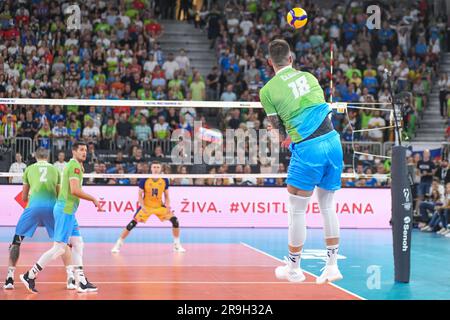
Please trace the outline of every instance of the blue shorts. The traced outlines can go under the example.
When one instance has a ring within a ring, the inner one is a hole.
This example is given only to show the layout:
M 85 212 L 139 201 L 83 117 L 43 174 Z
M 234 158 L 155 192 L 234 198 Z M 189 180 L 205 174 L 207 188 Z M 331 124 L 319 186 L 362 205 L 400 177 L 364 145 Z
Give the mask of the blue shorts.
M 296 188 L 307 191 L 313 191 L 316 186 L 326 190 L 333 191 L 337 190 L 341 188 L 341 174 L 343 170 L 343 152 L 339 134 L 335 130 L 319 137 L 299 143 L 290 145 L 291 156 L 286 183 Z
M 15 232 L 16 235 L 27 237 L 32 237 L 35 231 L 38 226 L 43 226 L 45 227 L 50 238 L 53 238 L 54 232 L 54 224 L 53 207 L 33 207 L 31 208 L 26 208 L 20 218 L 17 224 Z
M 64 209 L 65 203 L 60 201 L 58 201 L 55 206 L 53 212 L 55 222 L 54 237 L 55 242 L 69 243 L 70 237 L 77 236 L 81 236 L 79 229 L 78 223 L 75 216 L 76 209 L 70 214 L 64 213 Z

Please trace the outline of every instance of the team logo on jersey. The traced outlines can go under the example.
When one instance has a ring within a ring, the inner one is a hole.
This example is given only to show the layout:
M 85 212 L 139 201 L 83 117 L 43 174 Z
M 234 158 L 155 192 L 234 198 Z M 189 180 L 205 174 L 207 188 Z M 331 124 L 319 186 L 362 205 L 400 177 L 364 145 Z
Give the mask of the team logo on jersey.
M 80 169 L 79 168 L 75 168 L 74 171 L 75 174 L 80 174 Z

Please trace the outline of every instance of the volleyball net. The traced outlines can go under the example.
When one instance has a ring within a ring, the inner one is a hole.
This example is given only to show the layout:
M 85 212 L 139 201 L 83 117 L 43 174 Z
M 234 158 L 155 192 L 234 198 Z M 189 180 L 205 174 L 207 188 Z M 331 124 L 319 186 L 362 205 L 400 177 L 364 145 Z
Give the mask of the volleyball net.
M 279 140 L 279 136 L 266 130 L 267 121 L 260 102 L 127 100 L 49 99 L 2 98 L 0 102 L 18 114 L 37 109 L 37 116 L 43 127 L 34 138 L 18 137 L 7 139 L 12 162 L 16 153 L 21 153 L 27 161 L 32 160 L 34 151 L 39 147 L 50 149 L 52 162 L 56 161 L 60 152 L 70 158 L 70 145 L 76 140 L 83 140 L 90 145 L 86 178 L 95 179 L 136 179 L 152 177 L 147 166 L 136 168 L 143 163 L 149 163 L 153 160 L 158 160 L 164 164 L 164 173 L 157 176 L 172 179 L 227 179 L 283 179 L 287 177 L 286 170 L 290 154 L 287 146 Z M 386 185 L 390 177 L 389 168 L 390 155 L 383 148 L 383 141 L 393 140 L 393 111 L 389 103 L 371 102 L 345 103 L 329 103 L 333 111 L 333 121 L 337 131 L 341 134 L 345 158 L 345 170 L 342 174 L 342 179 L 378 179 Z M 0 178 L 19 178 L 22 173 L 1 171 Z M 134 161 L 132 169 L 117 165 L 122 159 L 126 162 Z M 359 119 L 369 114 L 376 120 L 358 124 Z M 97 168 L 97 162 L 111 167 L 106 170 Z M 374 168 L 361 171 L 361 166 Z M 374 172 L 378 166 L 384 169 Z

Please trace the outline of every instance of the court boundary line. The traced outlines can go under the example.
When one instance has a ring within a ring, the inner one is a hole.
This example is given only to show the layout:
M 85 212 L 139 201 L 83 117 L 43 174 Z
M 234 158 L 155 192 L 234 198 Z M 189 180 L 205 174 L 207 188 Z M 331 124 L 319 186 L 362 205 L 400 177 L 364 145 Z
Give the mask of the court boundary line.
M 277 261 L 284 263 L 284 261 L 264 251 L 250 245 L 244 242 L 240 242 L 240 244 L 250 249 L 260 253 Z M 333 283 L 326 283 L 342 291 L 359 299 L 363 300 L 367 300 L 367 299 L 359 295 L 341 287 Z M 317 276 L 309 271 L 303 270 L 303 272 L 315 278 L 317 278 Z
M 161 265 L 106 265 L 95 265 L 89 264 L 84 266 L 86 268 L 96 267 L 100 268 L 105 267 L 133 267 L 131 268 L 138 267 L 144 267 L 148 268 L 155 267 L 187 267 L 191 268 L 194 267 L 198 267 L 202 268 L 203 267 L 207 268 L 218 267 L 225 267 L 229 269 L 230 265 L 167 265 L 169 264 Z M 233 265 L 230 267 L 242 267 L 246 268 L 255 267 L 269 267 L 271 268 L 275 266 L 269 265 L 259 265 L 253 264 L 255 265 Z M 62 268 L 60 269 L 66 268 L 62 265 L 49 265 L 44 268 Z M 17 265 L 16 268 L 30 268 L 31 263 L 30 265 Z M 10 266 L 6 265 L 0 265 L 0 268 L 7 268 Z
M 281 285 L 290 284 L 294 285 L 298 284 L 302 284 L 306 285 L 315 284 L 315 282 L 307 282 L 295 283 L 275 281 L 102 281 L 96 281 L 95 284 L 210 284 L 214 285 L 221 284 L 225 285 L 234 284 L 274 284 Z M 39 285 L 44 284 L 57 285 L 63 285 L 67 283 L 63 281 L 39 281 Z M 7 289 L 3 291 L 8 291 Z

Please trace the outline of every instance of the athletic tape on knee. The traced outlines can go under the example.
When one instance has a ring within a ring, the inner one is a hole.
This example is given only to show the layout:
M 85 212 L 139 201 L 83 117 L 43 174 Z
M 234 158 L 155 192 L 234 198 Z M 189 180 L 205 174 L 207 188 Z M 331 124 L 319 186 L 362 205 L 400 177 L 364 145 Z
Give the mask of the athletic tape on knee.
M 323 219 L 324 227 L 325 239 L 334 238 L 339 238 L 340 234 L 340 230 L 339 221 L 337 216 L 335 204 L 334 199 L 334 192 L 325 190 L 317 187 L 317 194 L 318 198 L 319 206 Z
M 173 228 L 179 228 L 179 222 L 177 217 L 176 216 L 172 216 L 174 217 L 170 218 L 170 222 L 172 223 Z
M 288 210 L 289 228 L 288 233 L 289 241 L 289 245 L 295 247 L 303 246 L 306 238 L 306 216 L 305 216 L 310 197 L 303 197 L 291 194 L 289 194 L 288 205 Z

